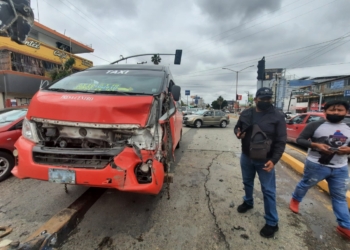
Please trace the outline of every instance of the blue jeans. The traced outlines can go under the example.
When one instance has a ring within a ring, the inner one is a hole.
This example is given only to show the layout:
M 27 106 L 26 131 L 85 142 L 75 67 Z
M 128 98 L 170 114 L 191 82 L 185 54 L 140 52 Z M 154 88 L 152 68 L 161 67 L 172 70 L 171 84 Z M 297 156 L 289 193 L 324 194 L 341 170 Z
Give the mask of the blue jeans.
M 350 229 L 350 216 L 346 199 L 346 192 L 347 192 L 349 176 L 348 171 L 348 165 L 340 168 L 333 168 L 327 167 L 323 165 L 306 160 L 305 162 L 304 173 L 302 180 L 298 183 L 293 194 L 292 195 L 295 200 L 301 202 L 303 198 L 306 194 L 309 189 L 314 186 L 320 181 L 327 180 L 331 198 L 333 210 L 336 217 L 339 225 L 344 228 Z
M 254 180 L 257 172 L 261 185 L 261 189 L 263 194 L 265 214 L 264 218 L 265 218 L 267 224 L 271 226 L 276 226 L 278 222 L 278 217 L 276 203 L 276 189 L 275 174 L 275 170 L 273 169 L 269 172 L 263 170 L 266 161 L 260 161 L 251 159 L 246 155 L 242 153 L 240 160 L 241 165 L 243 182 L 245 190 L 245 195 L 243 198 L 245 202 L 249 205 L 253 206 L 253 198 Z

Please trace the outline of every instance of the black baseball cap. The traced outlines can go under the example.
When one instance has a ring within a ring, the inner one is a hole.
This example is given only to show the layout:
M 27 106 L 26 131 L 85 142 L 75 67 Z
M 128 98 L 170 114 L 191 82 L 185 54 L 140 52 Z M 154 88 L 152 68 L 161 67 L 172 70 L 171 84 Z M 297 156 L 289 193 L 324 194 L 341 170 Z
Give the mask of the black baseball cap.
M 258 89 L 256 93 L 256 98 L 272 98 L 273 95 L 273 91 L 269 88 L 265 87 L 261 87 L 263 88 Z

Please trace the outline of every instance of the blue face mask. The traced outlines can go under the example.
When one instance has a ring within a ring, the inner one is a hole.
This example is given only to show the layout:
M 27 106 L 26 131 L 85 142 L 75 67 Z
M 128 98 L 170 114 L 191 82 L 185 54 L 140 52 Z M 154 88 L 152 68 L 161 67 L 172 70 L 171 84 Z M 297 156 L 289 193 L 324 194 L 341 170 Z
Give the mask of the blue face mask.
M 258 101 L 257 104 L 256 103 L 258 109 L 262 111 L 264 111 L 270 108 L 271 106 L 272 108 L 272 103 L 270 102 Z

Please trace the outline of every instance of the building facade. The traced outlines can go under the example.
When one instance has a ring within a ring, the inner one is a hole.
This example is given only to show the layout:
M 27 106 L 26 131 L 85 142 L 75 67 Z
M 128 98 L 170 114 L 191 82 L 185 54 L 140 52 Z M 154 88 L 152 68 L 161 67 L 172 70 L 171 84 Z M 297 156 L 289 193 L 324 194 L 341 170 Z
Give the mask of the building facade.
M 306 94 L 297 96 L 297 103 L 306 103 L 306 111 L 316 111 L 322 108 L 327 101 L 334 100 L 342 100 L 346 101 L 350 104 L 350 75 L 343 76 L 332 76 L 325 79 L 315 78 L 313 83 L 308 86 L 301 87 L 300 90 L 306 92 Z
M 12 39 L 5 37 L 0 37 L 0 108 L 15 106 L 28 105 L 32 97 L 39 89 L 44 84 L 50 83 L 50 72 L 60 67 L 68 58 L 73 57 L 75 60 L 74 71 L 80 71 L 93 66 L 93 62 L 85 59 L 76 55 L 80 53 L 90 53 L 94 51 L 92 48 L 53 30 L 35 21 L 25 45 L 20 45 L 10 40 Z

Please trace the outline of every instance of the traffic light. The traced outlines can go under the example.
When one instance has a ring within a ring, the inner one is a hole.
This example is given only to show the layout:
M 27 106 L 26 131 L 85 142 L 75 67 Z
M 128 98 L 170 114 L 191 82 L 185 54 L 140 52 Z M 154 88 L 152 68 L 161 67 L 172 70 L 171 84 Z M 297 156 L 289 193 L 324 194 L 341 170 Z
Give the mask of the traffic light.
M 259 62 L 258 60 L 258 64 L 257 79 L 260 80 L 265 80 L 265 57 L 263 57 Z
M 176 50 L 174 64 L 180 65 L 181 64 L 182 50 Z

